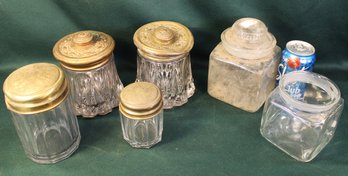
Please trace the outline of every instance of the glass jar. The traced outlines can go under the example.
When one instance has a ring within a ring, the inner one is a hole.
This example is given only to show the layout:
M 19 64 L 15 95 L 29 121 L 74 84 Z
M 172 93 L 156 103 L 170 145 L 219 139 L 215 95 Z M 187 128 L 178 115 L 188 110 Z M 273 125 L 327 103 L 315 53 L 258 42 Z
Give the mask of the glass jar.
M 251 112 L 256 112 L 262 105 L 271 91 L 274 89 L 275 85 L 276 72 L 280 56 L 280 48 L 276 44 L 276 40 L 272 34 L 268 32 L 267 28 L 263 22 L 257 19 L 251 18 L 243 18 L 236 21 L 231 28 L 226 29 L 221 35 L 221 43 L 219 43 L 211 53 L 209 62 L 208 85 L 208 92 L 211 96 L 236 107 Z
M 120 95 L 120 102 L 119 106 L 120 116 L 124 139 L 133 147 L 138 148 L 149 148 L 154 145 L 161 141 L 162 137 L 163 125 L 163 102 L 161 92 L 159 88 L 155 85 L 151 83 L 143 82 L 137 82 L 129 85 L 125 87 L 122 91 Z
M 186 103 L 190 97 L 194 94 L 195 88 L 192 76 L 189 52 L 192 48 L 194 43 L 192 34 L 188 28 L 179 23 L 168 21 L 158 21 L 156 22 L 148 23 L 137 30 L 134 35 L 134 44 L 138 47 L 137 68 L 137 76 L 136 81 L 141 81 L 150 82 L 158 86 L 161 90 L 163 94 L 164 104 L 164 109 L 169 109 L 175 106 L 180 106 Z
M 77 115 L 81 115 L 82 117 L 91 118 L 97 115 L 104 115 L 112 111 L 113 108 L 118 106 L 118 100 L 119 94 L 123 87 L 123 85 L 118 75 L 115 64 L 113 54 L 115 43 L 111 36 L 101 32 L 95 31 L 80 31 L 66 36 L 59 40 L 55 45 L 53 49 L 53 53 L 56 59 L 60 62 L 63 69 L 69 79 L 73 102 L 73 106 Z
M 80 134 L 77 120 L 71 105 L 71 100 L 68 87 L 68 82 L 64 75 L 63 71 L 58 67 L 52 64 L 44 63 L 37 63 L 22 67 L 11 73 L 5 81 L 3 87 L 7 107 L 12 113 L 12 119 L 25 152 L 28 158 L 35 162 L 42 164 L 55 163 L 67 158 L 78 148 L 80 141 Z
M 296 71 L 285 74 L 281 80 L 279 85 L 271 94 L 265 104 L 262 119 L 260 131 L 263 137 L 289 155 L 298 160 L 304 162 L 309 162 L 326 146 L 333 136 L 341 113 L 343 109 L 344 103 L 338 88 L 332 81 L 325 77 L 316 73 L 301 71 Z M 301 93 L 304 96 L 296 96 Z

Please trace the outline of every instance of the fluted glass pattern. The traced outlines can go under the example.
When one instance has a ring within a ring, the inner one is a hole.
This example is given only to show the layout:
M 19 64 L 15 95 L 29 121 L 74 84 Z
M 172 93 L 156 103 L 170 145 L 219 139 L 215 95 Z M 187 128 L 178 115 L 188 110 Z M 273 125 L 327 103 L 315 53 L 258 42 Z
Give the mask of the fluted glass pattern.
M 76 71 L 65 69 L 66 74 L 69 79 L 70 83 L 70 88 L 72 93 L 73 101 L 73 106 L 75 110 L 77 115 L 80 115 L 84 117 L 94 117 L 97 115 L 104 115 L 112 111 L 113 108 L 118 106 L 119 100 L 119 94 L 123 87 L 123 85 L 118 75 L 115 64 L 113 55 L 109 62 L 101 67 L 93 70 L 87 71 Z
M 120 113 L 122 129 L 124 138 L 132 147 L 139 148 L 149 148 L 161 141 L 162 137 L 163 125 L 163 111 L 160 112 L 160 113 L 151 118 L 141 120 L 128 118 L 121 113 Z
M 57 162 L 67 158 L 78 148 L 80 141 L 80 133 L 76 116 L 72 107 L 70 98 L 67 98 L 58 106 L 50 110 L 35 114 L 25 115 L 12 112 L 12 119 L 25 152 L 28 157 L 35 162 L 44 164 Z
M 145 58 L 138 54 L 137 63 L 137 77 L 136 81 L 141 81 L 148 82 L 152 83 L 156 85 L 161 89 L 163 96 L 164 105 L 164 109 L 168 109 L 172 108 L 176 106 L 181 106 L 187 102 L 189 97 L 190 97 L 194 94 L 195 88 L 192 75 L 190 57 L 188 55 L 178 60 L 167 62 L 159 62 Z

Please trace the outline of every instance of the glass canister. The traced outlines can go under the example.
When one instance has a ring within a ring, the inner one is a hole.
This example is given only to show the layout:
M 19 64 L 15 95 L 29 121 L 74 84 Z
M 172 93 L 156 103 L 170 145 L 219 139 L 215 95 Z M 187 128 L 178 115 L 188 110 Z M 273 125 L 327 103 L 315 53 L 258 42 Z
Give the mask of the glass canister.
M 149 23 L 141 27 L 135 32 L 133 40 L 138 49 L 137 66 L 137 76 L 136 81 L 141 81 L 150 82 L 158 86 L 161 90 L 163 94 L 164 104 L 164 109 L 169 109 L 175 106 L 180 106 L 186 103 L 190 97 L 194 94 L 195 88 L 192 76 L 190 57 L 189 52 L 192 48 L 194 42 L 192 34 L 188 28 L 176 22 L 166 21 L 158 21 Z
M 163 102 L 161 92 L 159 88 L 155 85 L 151 83 L 145 82 L 137 82 L 129 85 L 125 87 L 122 91 L 120 95 L 120 103 L 119 107 L 121 123 L 123 132 L 124 139 L 133 147 L 138 148 L 149 148 L 154 145 L 161 141 L 162 137 L 163 125 Z
M 52 64 L 44 63 L 35 63 L 19 68 L 9 75 L 5 81 L 3 87 L 7 107 L 12 113 L 12 119 L 23 147 L 26 154 L 32 161 L 43 164 L 54 163 L 67 158 L 78 148 L 80 141 L 80 134 L 77 119 L 72 106 L 68 86 L 68 82 L 64 75 L 63 71 L 58 67 Z
M 262 119 L 260 131 L 263 137 L 289 155 L 298 160 L 304 162 L 309 162 L 327 145 L 334 135 L 336 127 L 344 105 L 344 101 L 341 97 L 339 88 L 329 79 L 321 75 L 312 72 L 298 71 L 286 73 L 281 80 L 279 85 L 271 94 L 265 104 Z M 294 96 L 294 91 L 302 92 L 303 97 Z
M 56 59 L 60 62 L 63 69 L 69 79 L 73 102 L 73 106 L 77 114 L 87 118 L 95 117 L 97 115 L 104 115 L 112 111 L 113 108 L 118 106 L 119 94 L 123 87 L 123 85 L 118 75 L 114 60 L 113 52 L 115 45 L 115 43 L 111 36 L 101 32 L 95 31 L 80 31 L 66 36 L 59 40 L 55 45 L 53 49 L 53 53 Z
M 229 104 L 249 112 L 256 112 L 262 105 L 271 91 L 274 90 L 277 67 L 279 63 L 281 49 L 276 44 L 276 40 L 272 34 L 268 32 L 267 28 L 263 22 L 257 19 L 251 18 L 243 18 L 236 21 L 233 26 L 225 30 L 221 35 L 221 43 L 219 43 L 211 53 L 209 62 L 208 85 L 208 92 L 211 96 Z

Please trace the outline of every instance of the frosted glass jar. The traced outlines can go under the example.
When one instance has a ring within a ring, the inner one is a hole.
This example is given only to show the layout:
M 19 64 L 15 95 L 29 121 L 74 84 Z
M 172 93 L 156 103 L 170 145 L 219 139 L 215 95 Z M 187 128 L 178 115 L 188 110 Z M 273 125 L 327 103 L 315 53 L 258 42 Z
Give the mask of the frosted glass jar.
M 243 18 L 236 21 L 231 28 L 226 29 L 221 35 L 221 41 L 210 54 L 208 80 L 208 92 L 211 96 L 236 107 L 251 112 L 256 112 L 262 105 L 271 91 L 274 89 L 275 85 L 276 72 L 279 61 L 281 49 L 276 44 L 276 40 L 272 34 L 268 32 L 267 28 L 262 21 L 252 18 Z
M 139 148 L 149 148 L 154 145 L 161 141 L 162 137 L 163 125 L 163 102 L 160 89 L 155 85 L 151 83 L 143 82 L 137 82 L 129 85 L 124 88 L 121 93 L 120 98 L 120 103 L 119 107 L 122 129 L 124 138 L 132 147 Z
M 78 148 L 80 141 L 80 134 L 77 120 L 72 107 L 68 86 L 68 82 L 65 77 L 62 70 L 58 67 L 52 64 L 44 63 L 37 63 L 25 66 L 18 69 L 11 73 L 5 81 L 3 88 L 5 96 L 5 100 L 7 107 L 12 112 L 12 119 L 26 155 L 33 161 L 42 164 L 55 163 L 67 158 Z
M 95 31 L 80 31 L 66 36 L 59 40 L 54 46 L 53 53 L 55 57 L 61 64 L 70 82 L 70 88 L 72 93 L 73 105 L 77 115 L 81 115 L 82 117 L 91 118 L 97 115 L 104 115 L 112 111 L 113 108 L 118 106 L 119 94 L 123 87 L 123 85 L 118 75 L 115 64 L 113 54 L 115 43 L 111 36 L 101 32 Z
M 161 90 L 163 94 L 164 108 L 168 109 L 185 104 L 192 95 L 194 94 L 195 88 L 192 76 L 189 52 L 192 48 L 194 43 L 192 34 L 188 28 L 179 23 L 168 21 L 159 21 L 155 22 L 149 23 L 141 27 L 135 32 L 133 40 L 138 49 L 137 66 L 137 76 L 136 81 L 141 81 L 150 82 L 158 86 Z
M 318 155 L 321 150 L 327 145 L 332 138 L 335 132 L 339 118 L 343 109 L 344 103 L 338 88 L 332 81 L 325 77 L 316 73 L 301 71 L 294 71 L 286 74 L 281 80 L 279 85 L 271 94 L 265 104 L 262 119 L 260 131 L 263 137 L 283 151 L 299 161 L 308 162 Z M 303 94 L 303 97 L 295 96 L 294 91 Z

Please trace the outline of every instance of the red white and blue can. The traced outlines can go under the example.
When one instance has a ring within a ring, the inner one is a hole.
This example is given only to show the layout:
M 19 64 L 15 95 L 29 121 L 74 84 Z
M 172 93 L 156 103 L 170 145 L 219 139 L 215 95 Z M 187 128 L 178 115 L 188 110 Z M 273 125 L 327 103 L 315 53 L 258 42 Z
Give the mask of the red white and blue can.
M 312 71 L 313 69 L 314 64 L 316 60 L 315 52 L 315 48 L 310 44 L 308 42 L 297 40 L 292 40 L 287 43 L 285 48 L 282 53 L 282 57 L 280 63 L 278 67 L 278 71 L 276 79 L 276 84 L 278 85 L 280 80 L 284 74 L 295 71 L 299 70 L 306 71 Z M 298 83 L 296 84 L 292 84 L 289 88 L 288 93 L 292 96 L 297 99 L 303 98 L 304 94 L 305 86 L 305 84 Z

